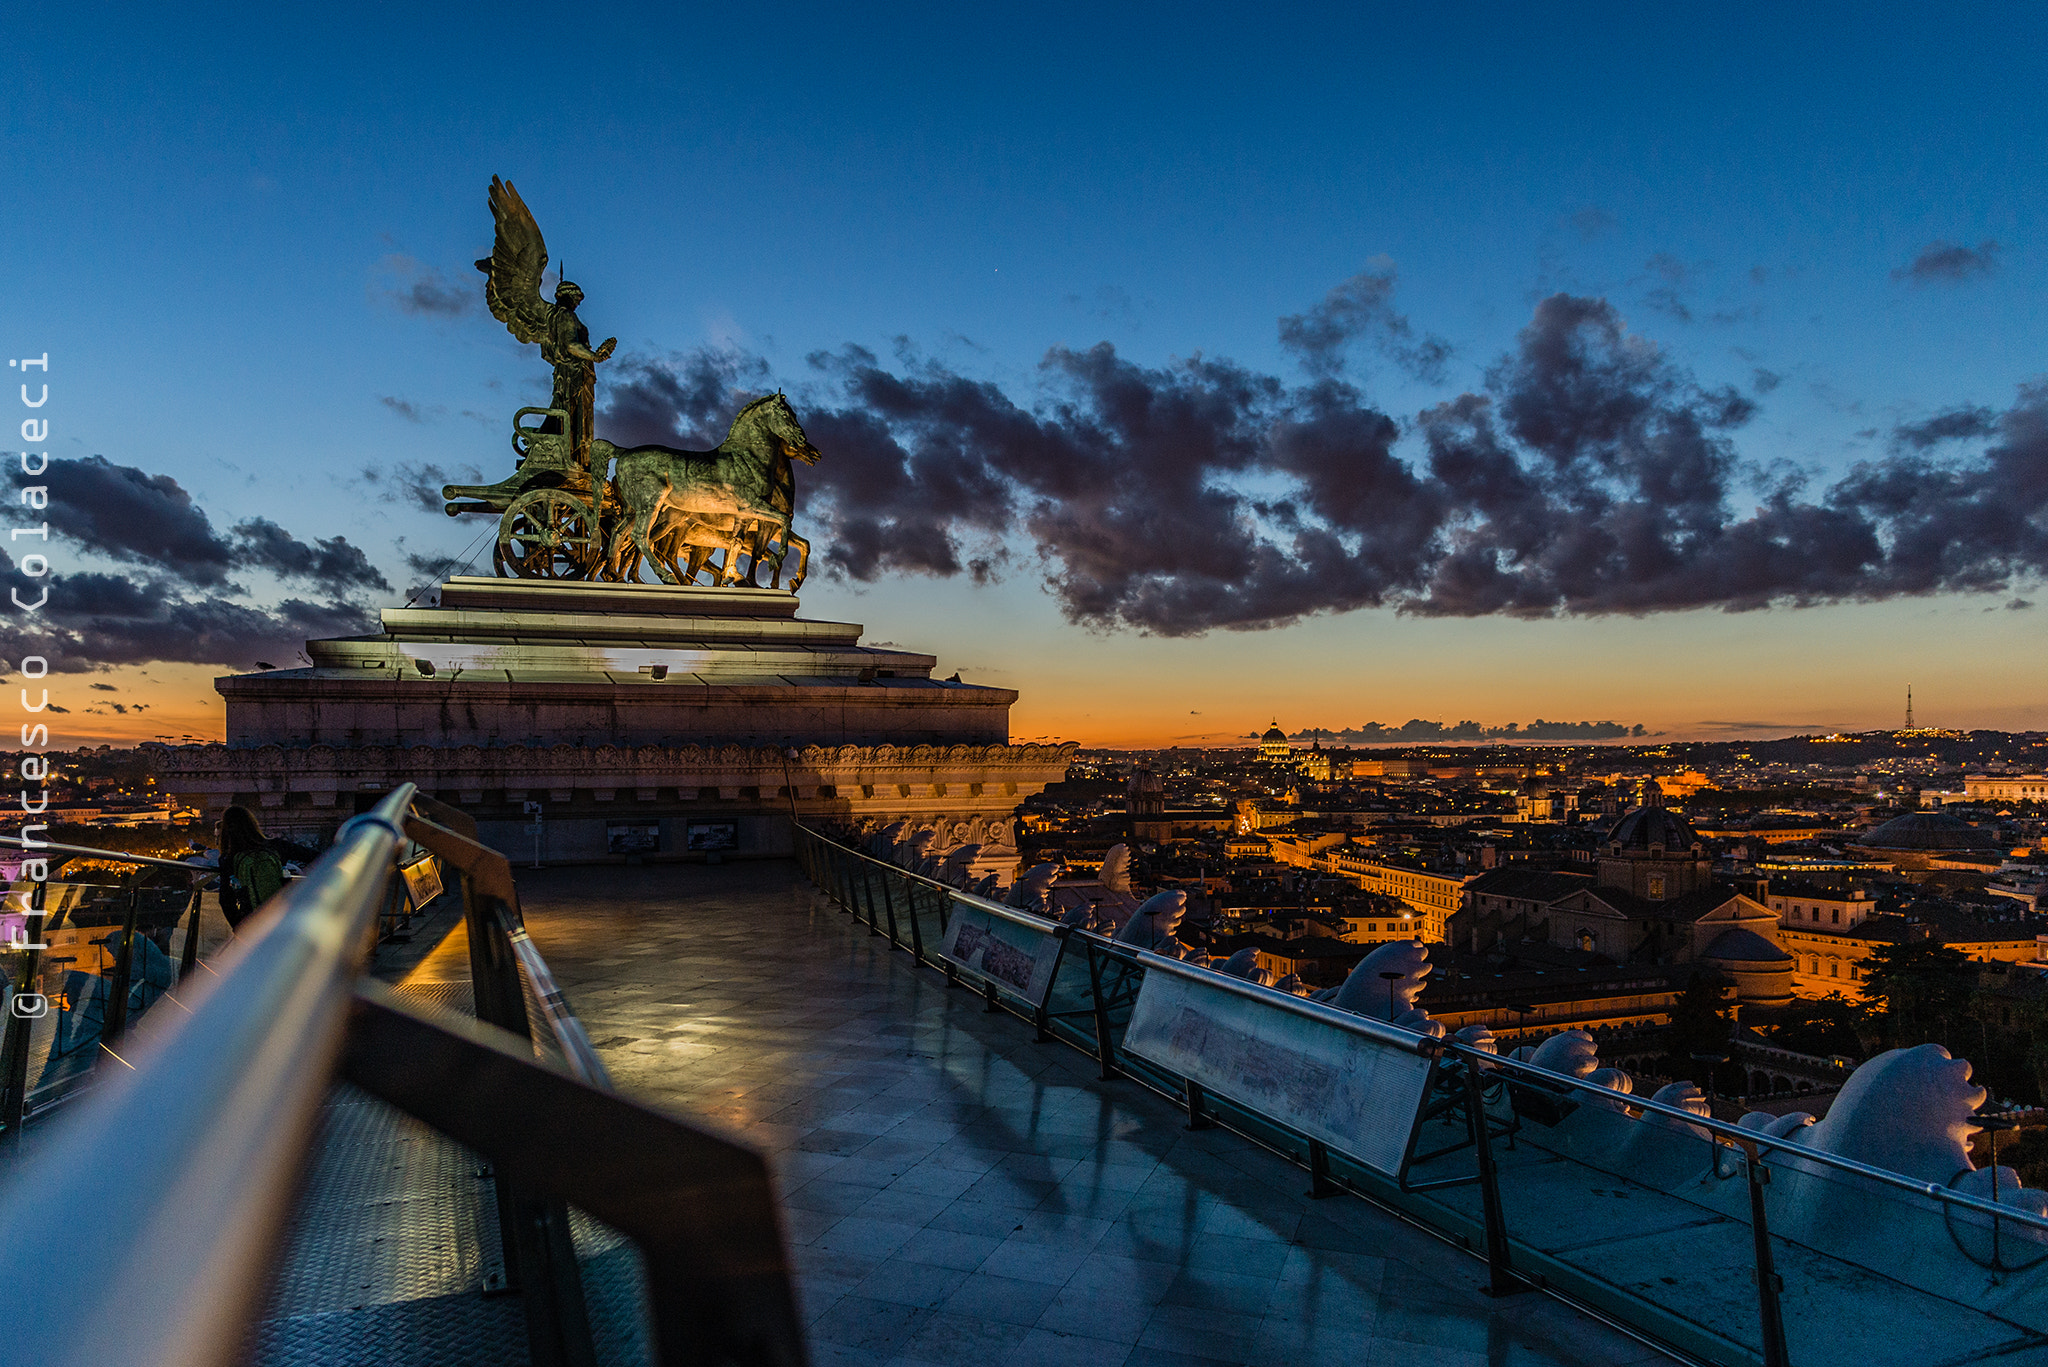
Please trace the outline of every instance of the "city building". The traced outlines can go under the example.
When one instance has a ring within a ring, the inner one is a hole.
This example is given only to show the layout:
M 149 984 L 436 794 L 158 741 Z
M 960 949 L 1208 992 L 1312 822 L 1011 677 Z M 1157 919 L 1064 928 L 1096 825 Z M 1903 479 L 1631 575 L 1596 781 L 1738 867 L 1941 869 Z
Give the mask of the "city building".
M 1260 739 L 1258 747 L 1260 758 L 1268 762 L 1281 763 L 1289 762 L 1293 756 L 1293 750 L 1284 731 L 1279 727 L 1276 719 Z
M 1267 842 L 1274 858 L 1280 862 L 1336 874 L 1362 889 L 1394 898 L 1407 905 L 1416 915 L 1415 937 L 1427 943 L 1443 942 L 1449 917 L 1461 907 L 1463 886 L 1474 874 L 1466 870 L 1440 868 L 1423 858 L 1345 844 L 1343 836 L 1306 837 L 1274 835 Z
M 1847 846 L 1852 852 L 1893 862 L 1902 870 L 1926 870 L 1935 867 L 1981 865 L 1993 870 L 2003 863 L 2005 851 L 1995 834 L 1944 811 L 1920 811 L 1898 816 L 1847 838 Z
M 1994 803 L 2048 802 L 2048 773 L 1998 774 L 1965 774 L 1964 795 L 1968 801 Z
M 1669 966 L 1681 980 L 1692 965 L 1716 969 L 1733 981 L 1737 1005 L 1780 1006 L 1792 999 L 1793 960 L 1779 942 L 1779 918 L 1767 907 L 1712 876 L 1712 863 L 1698 834 L 1682 815 L 1663 807 L 1656 785 L 1645 785 L 1646 804 L 1621 817 L 1598 848 L 1594 878 L 1566 883 L 1504 877 L 1520 870 L 1496 870 L 1473 893 L 1449 930 L 1455 950 L 1482 954 L 1503 944 L 1510 953 L 1524 940 L 1591 956 L 1610 965 Z

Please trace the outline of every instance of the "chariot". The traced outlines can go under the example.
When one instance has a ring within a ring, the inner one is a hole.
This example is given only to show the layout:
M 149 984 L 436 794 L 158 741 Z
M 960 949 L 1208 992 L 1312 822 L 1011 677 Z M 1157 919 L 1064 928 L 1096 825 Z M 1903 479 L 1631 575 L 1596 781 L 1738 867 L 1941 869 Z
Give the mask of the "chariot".
M 620 511 L 604 470 L 594 471 L 578 458 L 568 431 L 570 414 L 559 408 L 526 407 L 514 414 L 512 444 L 519 458 L 515 473 L 492 485 L 445 485 L 446 513 L 495 513 L 501 515 L 492 561 L 499 577 L 570 579 L 592 579 L 603 564 L 611 533 L 620 520 Z M 537 415 L 542 421 L 529 426 L 524 420 Z M 607 466 L 611 447 L 605 445 Z
M 749 405 L 745 411 L 764 410 L 756 419 L 716 451 L 695 453 L 654 446 L 625 449 L 595 438 L 588 458 L 578 456 L 563 408 L 527 406 L 514 414 L 512 442 L 518 461 L 514 474 L 492 485 L 443 485 L 446 513 L 494 513 L 500 517 L 492 561 L 497 576 L 509 578 L 638 582 L 644 562 L 663 582 L 689 584 L 707 575 L 714 584 L 742 582 L 754 583 L 762 566 L 770 569 L 770 587 L 781 584 L 784 560 L 793 548 L 800 554 L 789 588 L 798 587 L 808 560 L 809 542 L 789 530 L 789 452 L 809 461 L 816 457 L 779 393 Z M 655 506 L 635 531 L 634 489 L 643 500 L 674 493 L 676 479 L 720 491 L 708 508 L 700 497 L 690 509 L 671 511 Z M 770 487 L 759 505 L 734 497 L 728 483 L 733 462 L 773 446 L 776 457 L 754 456 Z M 755 431 L 761 422 L 786 434 L 764 442 Z

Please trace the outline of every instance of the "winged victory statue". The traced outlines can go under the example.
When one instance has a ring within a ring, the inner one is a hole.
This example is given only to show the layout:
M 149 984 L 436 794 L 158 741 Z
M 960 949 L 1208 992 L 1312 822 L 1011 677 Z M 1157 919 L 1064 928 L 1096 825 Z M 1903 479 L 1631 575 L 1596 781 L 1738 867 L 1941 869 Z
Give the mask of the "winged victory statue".
M 553 304 L 542 299 L 543 272 L 549 259 L 540 227 L 512 184 L 493 176 L 488 196 L 495 222 L 493 255 L 474 263 L 487 276 L 486 299 L 490 311 L 522 343 L 539 343 L 543 359 L 553 367 L 554 383 L 550 407 L 568 413 L 568 435 L 577 465 L 587 470 L 590 463 L 597 365 L 611 357 L 617 338 L 610 338 L 593 350 L 587 328 L 575 311 L 585 296 L 576 284 L 563 278 L 556 287 Z

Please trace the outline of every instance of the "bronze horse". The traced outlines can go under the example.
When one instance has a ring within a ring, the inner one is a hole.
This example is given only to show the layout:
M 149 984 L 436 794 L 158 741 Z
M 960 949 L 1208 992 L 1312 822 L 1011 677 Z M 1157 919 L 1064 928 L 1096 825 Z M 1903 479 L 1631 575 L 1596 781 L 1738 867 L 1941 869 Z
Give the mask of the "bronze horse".
M 637 562 L 644 555 L 664 582 L 683 582 L 686 555 L 689 579 L 702 570 L 713 550 L 726 551 L 719 582 L 737 583 L 742 553 L 759 562 L 777 539 L 800 556 L 788 587 L 797 589 L 807 572 L 809 542 L 793 534 L 794 481 L 792 459 L 814 465 L 818 457 L 784 396 L 779 392 L 750 402 L 736 415 L 726 440 L 710 452 L 689 452 L 657 445 L 623 449 L 601 439 L 593 443 L 593 465 L 602 470 L 605 459 L 614 457 L 612 488 L 625 516 L 611 538 L 606 557 L 606 577 L 621 581 L 637 576 Z M 774 557 L 779 581 L 782 557 Z

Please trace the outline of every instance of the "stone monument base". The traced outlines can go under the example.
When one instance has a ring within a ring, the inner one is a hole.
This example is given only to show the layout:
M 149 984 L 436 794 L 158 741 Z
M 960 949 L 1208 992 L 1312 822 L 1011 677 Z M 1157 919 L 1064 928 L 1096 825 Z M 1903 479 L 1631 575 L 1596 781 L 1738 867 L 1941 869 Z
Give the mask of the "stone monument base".
M 484 839 L 520 861 L 562 862 L 693 859 L 787 854 L 792 813 L 811 824 L 877 828 L 899 822 L 934 833 L 931 849 L 976 878 L 992 873 L 1007 884 L 1017 864 L 1013 813 L 1018 802 L 1064 776 L 1073 747 L 1009 744 L 1007 714 L 1015 692 L 931 678 L 933 656 L 859 645 L 861 626 L 798 619 L 796 595 L 781 591 L 456 577 L 442 586 L 438 607 L 385 609 L 379 634 L 308 642 L 309 667 L 217 679 L 226 705 L 227 743 L 161 749 L 158 782 L 214 819 L 231 802 L 252 807 L 272 832 L 319 836 L 398 782 L 409 781 L 476 816 Z

